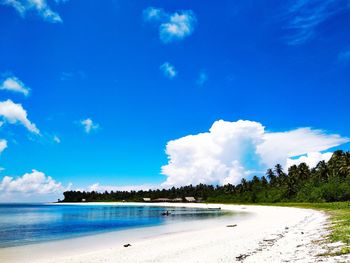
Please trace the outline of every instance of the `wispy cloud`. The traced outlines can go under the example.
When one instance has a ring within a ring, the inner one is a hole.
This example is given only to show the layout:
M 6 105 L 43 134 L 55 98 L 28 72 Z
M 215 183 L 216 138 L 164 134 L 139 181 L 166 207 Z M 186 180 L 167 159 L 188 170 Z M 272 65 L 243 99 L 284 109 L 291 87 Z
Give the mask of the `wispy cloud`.
M 0 102 L 0 117 L 2 117 L 3 121 L 7 122 L 11 124 L 19 123 L 26 127 L 29 131 L 35 134 L 40 134 L 39 130 L 34 123 L 33 123 L 28 119 L 26 110 L 23 108 L 21 104 L 17 104 L 10 100 L 8 100 Z
M 7 141 L 3 139 L 0 139 L 0 155 L 7 147 Z
M 176 71 L 175 67 L 168 62 L 163 63 L 160 67 L 160 70 L 163 72 L 164 76 L 170 79 L 172 79 L 177 75 L 177 71 Z
M 192 10 L 184 10 L 172 13 L 167 13 L 162 9 L 150 7 L 143 11 L 143 16 L 145 21 L 150 22 L 156 23 L 159 27 L 159 36 L 162 42 L 169 43 L 177 40 L 181 40 L 191 35 L 193 32 L 197 23 L 197 18 Z
M 346 0 L 299 0 L 297 1 L 293 1 L 287 12 L 288 26 L 289 34 L 287 38 L 287 43 L 291 45 L 297 45 L 302 44 L 306 42 L 314 37 L 319 27 L 329 19 L 334 16 L 347 9 L 349 9 L 349 2 Z
M 56 135 L 53 137 L 53 141 L 58 144 L 62 142 L 61 141 L 60 138 Z
M 344 62 L 349 62 L 350 60 L 350 48 L 349 48 L 345 50 L 343 50 L 343 51 L 339 53 L 338 58 L 339 61 Z
M 206 83 L 208 79 L 208 74 L 207 76 L 206 72 L 202 71 L 199 74 L 198 79 L 197 77 L 196 83 L 198 86 L 202 86 Z
M 2 90 L 6 90 L 14 92 L 22 93 L 23 95 L 28 96 L 29 94 L 30 89 L 20 80 L 16 77 L 14 76 L 10 76 L 12 77 L 7 77 L 0 85 L 0 89 Z
M 86 78 L 87 77 L 85 72 L 81 70 L 76 70 L 78 71 L 72 71 L 62 72 L 60 78 L 61 81 L 66 81 L 74 79 L 77 79 L 82 80 Z
M 1 0 L 0 4 L 13 7 L 22 17 L 24 17 L 29 13 L 34 13 L 38 15 L 44 20 L 48 22 L 55 23 L 62 23 L 62 20 L 59 14 L 53 11 L 48 4 L 46 0 Z M 56 1 L 57 4 L 62 3 L 67 1 Z
M 163 9 L 151 7 L 147 8 L 148 9 L 143 10 L 143 16 L 145 21 L 160 21 L 166 17 L 163 16 L 167 16 Z
M 80 124 L 83 126 L 85 132 L 88 134 L 95 130 L 99 129 L 100 126 L 92 121 L 92 119 L 88 118 L 86 119 L 85 119 L 81 121 L 80 120 Z

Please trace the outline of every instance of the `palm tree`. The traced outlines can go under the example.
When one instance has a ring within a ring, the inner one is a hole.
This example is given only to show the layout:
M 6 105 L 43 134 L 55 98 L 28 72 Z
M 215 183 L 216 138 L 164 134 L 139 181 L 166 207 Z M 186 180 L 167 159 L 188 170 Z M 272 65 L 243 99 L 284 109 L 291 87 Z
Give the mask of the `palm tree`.
M 282 177 L 286 175 L 285 174 L 281 165 L 280 164 L 276 164 L 275 167 L 275 169 L 274 170 L 278 177 Z
M 241 181 L 241 184 L 243 189 L 241 190 L 245 191 L 248 190 L 248 183 L 246 179 L 244 177 Z
M 275 185 L 276 181 L 276 176 L 272 169 L 269 168 L 266 173 L 266 175 L 269 180 L 271 186 Z
M 267 187 L 265 186 L 269 183 L 268 182 L 265 176 L 262 176 L 261 179 L 261 183 L 263 187 Z
M 309 178 L 310 178 L 310 170 L 307 164 L 305 163 L 301 163 L 300 165 L 299 163 L 298 169 L 299 173 L 298 171 L 298 181 L 303 181 Z
M 317 181 L 326 182 L 329 180 L 329 173 L 327 163 L 323 160 L 317 164 L 317 165 L 315 169 L 315 173 L 316 179 Z
M 340 167 L 339 168 L 339 172 L 342 176 L 343 177 L 348 177 L 350 174 L 350 152 L 346 152 L 345 154 L 344 152 L 338 162 Z
M 276 164 L 274 169 L 275 173 L 277 176 L 277 181 L 280 187 L 281 186 L 286 184 L 287 175 L 284 172 L 282 166 L 280 164 Z

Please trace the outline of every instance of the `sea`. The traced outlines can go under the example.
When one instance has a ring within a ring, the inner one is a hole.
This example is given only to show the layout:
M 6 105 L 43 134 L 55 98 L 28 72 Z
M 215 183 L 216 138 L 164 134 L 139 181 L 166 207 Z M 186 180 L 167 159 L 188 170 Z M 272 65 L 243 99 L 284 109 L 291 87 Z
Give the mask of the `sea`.
M 4 248 L 71 238 L 97 234 L 112 231 L 125 230 L 133 228 L 140 228 L 193 220 L 203 220 L 222 216 L 228 213 L 220 210 L 210 210 L 201 208 L 155 207 L 151 206 L 105 205 L 75 205 L 43 204 L 0 204 L 0 248 Z M 162 215 L 168 211 L 169 215 Z

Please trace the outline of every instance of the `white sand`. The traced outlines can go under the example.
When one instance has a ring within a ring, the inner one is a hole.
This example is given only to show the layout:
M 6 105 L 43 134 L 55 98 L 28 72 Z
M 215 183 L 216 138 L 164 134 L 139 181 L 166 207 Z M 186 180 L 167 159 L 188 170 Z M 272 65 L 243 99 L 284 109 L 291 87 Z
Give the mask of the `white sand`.
M 246 262 L 350 262 L 350 257 L 321 257 L 317 255 L 326 251 L 327 245 L 323 242 L 319 243 L 327 233 L 327 217 L 324 213 L 307 209 L 276 207 L 229 205 L 210 205 L 237 212 L 245 212 L 240 216 L 232 216 L 224 217 L 213 220 L 202 220 L 185 223 L 115 232 L 87 237 L 13 248 L 0 249 L 0 262 L 10 263 L 15 262 L 65 263 L 126 262 L 233 262 L 239 261 Z M 167 206 L 207 207 L 207 204 L 148 204 L 146 205 Z M 237 227 L 227 227 L 228 224 L 237 224 Z M 124 248 L 125 243 L 131 243 L 130 247 Z M 141 205 L 125 203 L 116 205 Z M 117 204 L 106 203 L 112 206 Z

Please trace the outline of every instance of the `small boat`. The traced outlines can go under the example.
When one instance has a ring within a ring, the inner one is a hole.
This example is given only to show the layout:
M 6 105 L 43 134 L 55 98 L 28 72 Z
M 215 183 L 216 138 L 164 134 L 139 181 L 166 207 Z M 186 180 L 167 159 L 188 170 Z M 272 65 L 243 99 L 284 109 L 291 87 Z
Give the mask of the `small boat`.
M 169 216 L 171 213 L 168 211 L 164 212 L 160 214 L 164 216 Z

